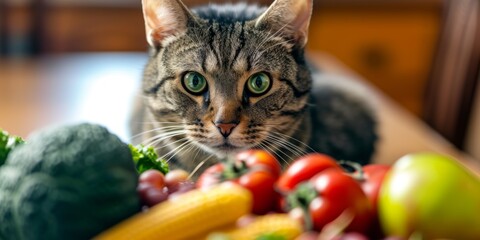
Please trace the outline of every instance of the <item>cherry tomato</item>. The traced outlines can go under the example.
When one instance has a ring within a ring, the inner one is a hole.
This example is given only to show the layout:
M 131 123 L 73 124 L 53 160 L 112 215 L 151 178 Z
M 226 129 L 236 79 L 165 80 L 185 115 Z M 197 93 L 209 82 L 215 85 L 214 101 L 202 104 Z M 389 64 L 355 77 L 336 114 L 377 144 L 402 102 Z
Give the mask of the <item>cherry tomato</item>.
M 257 214 L 265 214 L 273 210 L 274 204 L 277 201 L 278 195 L 274 190 L 274 184 L 278 177 L 281 171 L 281 167 L 276 158 L 267 152 L 262 150 L 247 150 L 249 151 L 239 153 L 232 161 L 217 164 L 209 168 L 201 175 L 197 181 L 197 187 L 202 188 L 217 184 L 226 181 L 236 183 L 251 191 L 253 198 L 253 202 L 252 213 Z
M 373 218 L 370 229 L 368 235 L 377 239 L 382 238 L 384 234 L 381 228 L 378 216 L 378 212 L 377 208 L 378 204 L 378 198 L 381 184 L 386 174 L 390 169 L 391 167 L 387 165 L 379 164 L 369 164 L 360 169 L 361 171 L 357 170 L 353 176 L 357 179 L 360 184 L 370 203 L 372 208 L 372 214 Z M 358 166 L 359 169 L 362 166 Z
M 318 173 L 326 169 L 331 168 L 341 169 L 341 168 L 334 159 L 327 155 L 318 153 L 312 153 L 304 156 L 294 161 L 285 171 L 278 180 L 276 184 L 276 189 L 281 192 L 287 193 L 295 188 L 297 184 L 308 180 Z
M 387 165 L 377 164 L 371 164 L 363 167 L 363 173 L 360 177 L 361 186 L 363 190 L 367 196 L 372 205 L 375 216 L 377 212 L 377 205 L 379 192 L 381 184 L 386 174 L 390 169 L 391 167 Z
M 272 173 L 273 174 L 278 177 L 281 173 L 281 168 L 276 158 L 268 152 L 267 151 L 259 150 L 255 150 L 251 149 L 253 150 L 248 150 L 241 152 L 237 154 L 236 159 L 246 162 L 247 166 L 258 165 L 264 165 L 269 168 Z
M 364 234 L 369 228 L 372 216 L 371 211 L 371 207 L 367 197 L 356 180 L 340 169 L 331 168 L 323 171 L 314 176 L 309 181 L 298 185 L 293 193 L 289 194 L 288 199 L 289 204 L 294 208 L 298 207 L 304 211 L 306 217 L 304 221 L 307 229 L 321 231 L 324 226 L 336 219 L 345 211 L 349 211 L 353 216 L 352 222 L 347 226 L 346 231 L 356 231 Z

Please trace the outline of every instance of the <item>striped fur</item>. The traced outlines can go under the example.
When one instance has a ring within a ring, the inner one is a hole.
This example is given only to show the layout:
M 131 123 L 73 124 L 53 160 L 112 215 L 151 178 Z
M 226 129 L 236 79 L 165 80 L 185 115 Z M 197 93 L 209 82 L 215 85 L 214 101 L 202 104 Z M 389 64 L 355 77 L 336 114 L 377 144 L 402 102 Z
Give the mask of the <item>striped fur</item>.
M 284 166 L 300 155 L 314 151 L 330 154 L 338 159 L 346 159 L 364 163 L 368 162 L 373 152 L 376 138 L 374 117 L 370 108 L 364 101 L 349 90 L 328 84 L 316 84 L 304 55 L 311 9 L 312 0 L 277 0 L 268 8 L 244 4 L 211 5 L 189 10 L 178 0 L 143 0 L 147 37 L 152 48 L 150 60 L 144 70 L 143 92 L 144 98 L 133 118 L 133 131 L 140 134 L 136 141 L 156 146 L 161 157 L 169 160 L 173 166 L 192 171 L 202 162 L 204 168 L 235 152 L 252 148 L 261 148 L 274 153 Z M 272 87 L 264 96 L 254 96 L 245 89 L 249 76 L 262 71 L 271 77 Z M 199 96 L 190 94 L 182 84 L 182 78 L 191 70 L 200 73 L 206 78 L 208 90 Z M 238 124 L 227 138 L 222 135 L 214 122 L 219 119 L 234 121 Z M 163 25 L 161 19 L 168 17 L 179 16 Z

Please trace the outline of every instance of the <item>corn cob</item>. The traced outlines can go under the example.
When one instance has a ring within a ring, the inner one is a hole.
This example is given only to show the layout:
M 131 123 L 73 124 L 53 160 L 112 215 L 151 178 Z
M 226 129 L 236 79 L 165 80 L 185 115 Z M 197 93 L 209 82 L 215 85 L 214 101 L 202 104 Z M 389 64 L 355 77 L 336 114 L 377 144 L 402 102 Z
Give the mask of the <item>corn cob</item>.
M 207 237 L 207 240 L 215 240 L 219 239 L 226 240 L 250 240 L 261 239 L 262 236 L 275 236 L 275 239 L 286 239 L 284 240 L 294 239 L 301 234 L 303 230 L 301 224 L 297 221 L 291 218 L 286 214 L 269 214 L 257 218 L 255 221 L 246 226 L 242 228 L 236 228 L 230 231 L 226 232 L 215 232 L 211 234 Z
M 252 198 L 249 191 L 239 186 L 232 184 L 222 184 L 208 189 L 200 190 L 202 189 L 193 190 L 177 197 L 175 199 L 164 202 L 117 225 L 96 237 L 95 239 L 103 240 L 140 239 L 194 239 L 201 234 L 234 222 L 243 215 L 249 213 L 252 203 Z

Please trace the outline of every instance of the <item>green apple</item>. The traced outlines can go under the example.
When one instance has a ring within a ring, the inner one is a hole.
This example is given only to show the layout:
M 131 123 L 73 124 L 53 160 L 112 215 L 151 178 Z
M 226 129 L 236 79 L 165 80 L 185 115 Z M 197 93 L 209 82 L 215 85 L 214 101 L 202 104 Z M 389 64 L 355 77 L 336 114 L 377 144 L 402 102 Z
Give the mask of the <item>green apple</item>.
M 386 175 L 379 194 L 379 216 L 382 227 L 386 235 L 402 237 L 419 236 L 423 239 L 480 239 L 480 180 L 478 176 L 451 157 L 434 153 L 416 153 L 407 155 L 399 159 L 392 167 L 391 171 Z

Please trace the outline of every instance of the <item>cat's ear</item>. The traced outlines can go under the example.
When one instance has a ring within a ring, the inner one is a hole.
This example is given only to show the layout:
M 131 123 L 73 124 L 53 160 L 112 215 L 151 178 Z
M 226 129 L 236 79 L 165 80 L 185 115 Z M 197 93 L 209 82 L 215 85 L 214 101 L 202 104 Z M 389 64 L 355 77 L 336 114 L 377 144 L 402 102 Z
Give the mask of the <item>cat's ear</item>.
M 313 7 L 313 0 L 275 0 L 269 8 L 259 17 L 256 20 L 255 27 L 266 27 L 276 34 L 282 34 L 295 39 L 300 47 L 304 47 L 306 45 L 308 38 L 308 30 Z
M 142 0 L 143 13 L 145 22 L 146 36 L 148 42 L 152 47 L 160 46 L 173 37 L 180 35 L 187 31 L 187 25 L 189 20 L 193 19 L 193 16 L 185 5 L 179 0 Z

